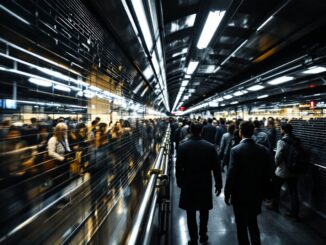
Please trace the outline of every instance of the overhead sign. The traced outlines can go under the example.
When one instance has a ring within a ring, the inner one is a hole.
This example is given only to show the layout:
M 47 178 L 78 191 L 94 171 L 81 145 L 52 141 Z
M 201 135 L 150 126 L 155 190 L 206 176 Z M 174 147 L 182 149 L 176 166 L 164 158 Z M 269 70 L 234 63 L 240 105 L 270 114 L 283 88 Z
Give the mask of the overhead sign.
M 182 106 L 178 109 L 181 111 L 185 111 L 185 107 L 183 106 Z

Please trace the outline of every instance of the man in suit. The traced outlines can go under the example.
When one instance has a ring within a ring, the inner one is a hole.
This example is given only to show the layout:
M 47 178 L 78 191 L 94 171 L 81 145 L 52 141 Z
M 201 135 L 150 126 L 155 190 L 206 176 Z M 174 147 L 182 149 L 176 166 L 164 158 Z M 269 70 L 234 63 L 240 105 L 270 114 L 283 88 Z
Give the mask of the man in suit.
M 198 232 L 196 218 L 196 211 L 200 211 L 200 229 L 199 227 L 200 242 L 204 243 L 208 241 L 207 230 L 207 226 L 209 214 L 209 210 L 213 208 L 212 197 L 212 171 L 215 179 L 215 192 L 217 196 L 221 193 L 222 185 L 221 171 L 217 153 L 214 147 L 214 145 L 201 138 L 202 124 L 195 122 L 190 125 L 191 136 L 189 140 L 179 146 L 176 164 L 176 174 L 177 184 L 181 189 L 179 207 L 187 211 L 187 220 L 188 228 L 191 240 L 187 243 L 192 245 L 198 243 Z
M 242 139 L 240 143 L 231 149 L 229 168 L 225 186 L 225 201 L 228 206 L 232 202 L 237 228 L 237 234 L 239 245 L 249 245 L 248 229 L 250 236 L 251 244 L 261 244 L 260 237 L 260 233 L 257 222 L 257 216 L 261 211 L 261 203 L 269 182 L 272 176 L 271 165 L 271 158 L 267 148 L 254 142 L 251 138 L 254 132 L 254 125 L 250 122 L 245 121 L 240 124 L 240 135 Z
M 207 141 L 211 143 L 211 144 L 215 144 L 215 140 L 216 130 L 217 130 L 215 126 L 212 125 L 213 121 L 213 119 L 212 118 L 208 118 L 207 122 L 209 122 L 203 127 L 202 134 L 202 138 Z

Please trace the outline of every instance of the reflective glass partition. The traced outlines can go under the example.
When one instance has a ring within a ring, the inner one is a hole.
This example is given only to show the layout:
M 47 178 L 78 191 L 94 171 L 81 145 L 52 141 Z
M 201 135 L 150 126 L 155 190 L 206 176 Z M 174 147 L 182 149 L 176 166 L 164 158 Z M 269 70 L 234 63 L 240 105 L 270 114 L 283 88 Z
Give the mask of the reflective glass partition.
M 23 239 L 31 244 L 44 243 L 52 244 L 70 242 L 80 243 L 89 242 L 93 239 L 123 239 L 123 231 L 128 228 L 145 186 L 149 167 L 154 161 L 167 126 L 164 114 L 153 109 L 151 102 L 157 97 L 142 79 L 111 37 L 79 1 L 28 1 L 6 1 L 0 3 L 0 134 L 0 228 L 0 242 L 4 242 L 16 244 Z M 101 225 L 110 223 L 105 233 L 101 235 Z

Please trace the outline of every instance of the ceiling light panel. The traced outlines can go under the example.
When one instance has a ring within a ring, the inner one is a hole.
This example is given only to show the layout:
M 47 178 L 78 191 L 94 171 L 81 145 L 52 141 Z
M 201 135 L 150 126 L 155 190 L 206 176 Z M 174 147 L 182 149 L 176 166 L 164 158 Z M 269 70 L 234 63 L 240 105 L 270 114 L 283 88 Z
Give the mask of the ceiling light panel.
M 265 87 L 261 85 L 254 85 L 250 87 L 246 90 L 253 91 L 258 91 L 264 89 Z
M 219 26 L 225 14 L 225 11 L 221 11 L 215 10 L 217 11 L 210 11 L 207 18 L 204 26 L 197 44 L 197 48 L 199 49 L 203 49 L 207 47 Z
M 311 67 L 301 73 L 308 74 L 316 74 L 321 73 L 326 71 L 326 68 L 325 67 L 317 66 L 313 66 L 315 67 Z
M 283 76 L 272 80 L 268 82 L 268 84 L 273 85 L 277 85 L 290 81 L 294 79 L 294 77 L 290 76 Z
M 186 73 L 190 75 L 193 74 L 197 67 L 199 63 L 198 61 L 191 61 L 188 66 Z

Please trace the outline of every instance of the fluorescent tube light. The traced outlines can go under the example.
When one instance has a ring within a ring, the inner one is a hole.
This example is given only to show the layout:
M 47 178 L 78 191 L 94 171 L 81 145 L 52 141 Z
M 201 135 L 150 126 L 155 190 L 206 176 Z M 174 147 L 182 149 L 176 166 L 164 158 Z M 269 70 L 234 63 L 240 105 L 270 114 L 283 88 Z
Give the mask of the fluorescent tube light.
M 250 87 L 246 90 L 252 91 L 256 91 L 266 88 L 264 86 L 260 85 L 254 85 Z
M 190 80 L 186 80 L 182 81 L 182 82 L 181 86 L 184 87 L 186 87 L 188 85 L 189 81 Z
M 257 99 L 261 99 L 269 97 L 269 95 L 267 94 L 259 96 L 258 95 Z
M 233 105 L 234 104 L 238 104 L 238 101 L 232 101 L 234 102 L 229 103 Z
M 216 101 L 220 102 L 224 100 L 221 96 L 220 98 L 216 99 Z
M 55 89 L 67 92 L 71 92 L 71 89 L 69 87 L 62 85 L 57 84 L 57 85 L 54 86 L 54 90 Z
M 227 95 L 222 97 L 227 100 L 233 98 L 233 96 L 231 95 Z
M 207 47 L 221 22 L 224 16 L 226 11 L 210 11 L 207 18 L 204 26 L 197 44 L 197 48 L 199 49 L 203 49 Z
M 271 85 L 276 85 L 284 83 L 290 81 L 294 79 L 294 77 L 290 76 L 283 76 L 272 80 L 267 83 Z
M 137 17 L 139 25 L 141 28 L 142 33 L 144 37 L 146 45 L 148 50 L 151 51 L 153 45 L 152 36 L 150 30 L 149 23 L 148 23 L 142 0 L 131 0 L 132 5 L 135 13 Z
M 326 68 L 325 67 L 315 66 L 313 67 L 311 67 L 306 70 L 303 72 L 301 73 L 308 74 L 316 74 L 321 73 L 326 71 Z
M 257 31 L 259 31 L 269 22 L 273 19 L 273 16 L 270 16 L 267 20 L 262 23 L 257 29 Z
M 193 74 L 197 67 L 199 63 L 199 61 L 190 61 L 189 65 L 188 66 L 187 71 L 186 73 L 191 75 L 192 74 Z
M 51 87 L 52 85 L 52 83 L 48 81 L 36 78 L 31 78 L 27 79 L 30 80 L 28 81 L 39 86 L 47 87 Z
M 154 74 L 153 73 L 152 67 L 150 65 L 148 66 L 147 67 L 143 72 L 143 74 L 148 81 Z
M 185 79 L 190 79 L 191 77 L 191 75 L 185 75 Z

